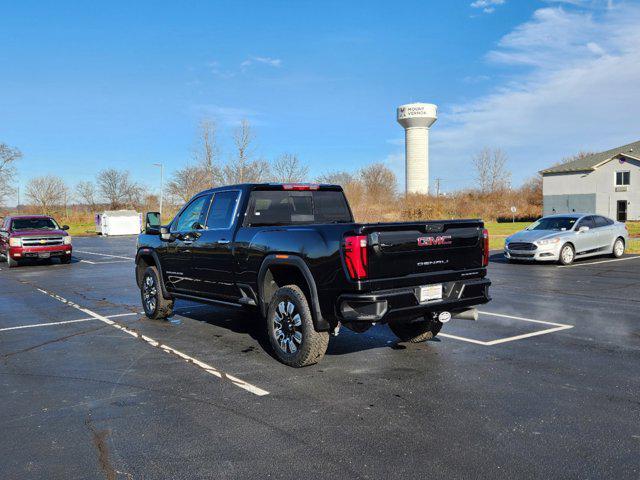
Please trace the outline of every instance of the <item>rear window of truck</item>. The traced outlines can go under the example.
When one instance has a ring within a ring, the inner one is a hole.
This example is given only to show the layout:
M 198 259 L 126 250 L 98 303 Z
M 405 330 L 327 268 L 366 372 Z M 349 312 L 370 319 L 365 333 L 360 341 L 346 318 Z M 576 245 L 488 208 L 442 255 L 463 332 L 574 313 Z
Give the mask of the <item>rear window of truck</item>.
M 340 191 L 278 191 L 267 190 L 263 191 L 252 191 L 245 221 L 245 226 L 293 225 L 297 224 L 324 223 L 352 223 L 352 218 L 344 194 Z

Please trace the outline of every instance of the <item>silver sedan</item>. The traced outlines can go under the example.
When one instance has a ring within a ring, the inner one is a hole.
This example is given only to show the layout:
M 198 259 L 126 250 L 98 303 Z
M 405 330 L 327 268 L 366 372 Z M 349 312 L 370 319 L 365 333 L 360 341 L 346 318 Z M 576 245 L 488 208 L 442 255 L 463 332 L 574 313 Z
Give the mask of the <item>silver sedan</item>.
M 524 230 L 506 238 L 504 254 L 509 261 L 554 261 L 564 265 L 571 264 L 577 258 L 607 254 L 617 258 L 623 255 L 629 239 L 629 234 L 625 224 L 600 215 L 588 214 L 559 214 L 541 218 Z

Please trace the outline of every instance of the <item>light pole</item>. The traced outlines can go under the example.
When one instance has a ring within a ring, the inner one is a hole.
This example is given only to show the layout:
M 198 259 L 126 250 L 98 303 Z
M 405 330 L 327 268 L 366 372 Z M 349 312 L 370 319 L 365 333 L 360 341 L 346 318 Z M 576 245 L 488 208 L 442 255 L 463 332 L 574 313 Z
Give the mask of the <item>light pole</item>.
M 160 193 L 159 206 L 160 216 L 162 219 L 163 203 L 163 164 L 161 163 L 154 163 L 153 166 L 156 166 L 160 168 Z

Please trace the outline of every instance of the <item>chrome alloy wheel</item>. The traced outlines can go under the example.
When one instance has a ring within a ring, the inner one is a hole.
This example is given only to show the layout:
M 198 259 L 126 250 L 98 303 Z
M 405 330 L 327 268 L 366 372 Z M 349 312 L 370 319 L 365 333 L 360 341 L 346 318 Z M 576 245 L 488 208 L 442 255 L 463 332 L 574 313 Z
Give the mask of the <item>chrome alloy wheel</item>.
M 302 321 L 300 315 L 296 310 L 295 304 L 287 300 L 283 300 L 278 305 L 273 319 L 274 325 L 274 336 L 280 348 L 283 352 L 293 354 L 297 352 L 303 340 L 302 329 Z
M 619 239 L 615 241 L 614 248 L 614 255 L 617 257 L 621 257 L 624 253 L 625 246 L 623 241 Z
M 157 303 L 157 286 L 155 280 L 152 275 L 146 275 L 143 282 L 142 291 L 143 300 L 145 309 L 147 313 L 151 314 L 155 311 Z
M 565 246 L 564 246 L 561 252 L 561 255 L 563 263 L 568 264 L 572 263 L 574 256 L 574 252 L 571 246 L 567 245 Z

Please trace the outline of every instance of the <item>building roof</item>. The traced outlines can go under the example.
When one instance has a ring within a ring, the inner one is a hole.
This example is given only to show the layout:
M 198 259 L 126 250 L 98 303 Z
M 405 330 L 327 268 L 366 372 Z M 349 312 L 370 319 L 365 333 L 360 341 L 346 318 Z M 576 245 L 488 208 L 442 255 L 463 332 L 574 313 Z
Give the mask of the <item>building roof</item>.
M 601 164 L 606 162 L 619 155 L 630 156 L 634 158 L 640 159 L 640 140 L 632 143 L 609 150 L 591 155 L 566 163 L 557 165 L 541 171 L 540 174 L 578 172 L 583 171 L 593 171 Z

